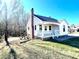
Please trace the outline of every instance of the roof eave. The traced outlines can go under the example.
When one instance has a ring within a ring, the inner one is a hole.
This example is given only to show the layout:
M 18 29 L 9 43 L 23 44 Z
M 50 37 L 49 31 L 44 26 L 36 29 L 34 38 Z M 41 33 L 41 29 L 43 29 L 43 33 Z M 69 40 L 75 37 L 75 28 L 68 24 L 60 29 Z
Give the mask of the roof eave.
M 40 24 L 45 24 L 43 25 L 47 24 L 58 25 L 60 25 L 60 23 L 56 22 L 48 22 L 44 21 Z

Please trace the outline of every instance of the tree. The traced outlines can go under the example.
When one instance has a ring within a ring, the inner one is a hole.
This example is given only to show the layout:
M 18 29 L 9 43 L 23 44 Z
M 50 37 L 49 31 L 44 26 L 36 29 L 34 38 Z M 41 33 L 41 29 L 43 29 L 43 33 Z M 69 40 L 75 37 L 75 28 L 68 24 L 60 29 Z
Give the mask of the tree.
M 0 19 L 2 19 L 4 26 L 2 27 L 6 28 L 4 30 L 5 36 L 5 40 L 8 45 L 8 35 L 11 35 L 11 33 L 17 33 L 15 34 L 20 35 L 18 34 L 20 31 L 21 27 L 25 28 L 24 27 L 23 23 L 24 25 L 23 21 L 24 22 L 25 19 L 26 21 L 25 17 L 25 13 L 23 7 L 21 3 L 21 0 L 9 0 L 10 2 L 10 4 L 8 4 L 7 5 L 6 0 L 0 0 L 1 1 L 0 5 L 1 9 L 0 7 L 0 13 L 2 14 L 0 14 L 2 17 Z

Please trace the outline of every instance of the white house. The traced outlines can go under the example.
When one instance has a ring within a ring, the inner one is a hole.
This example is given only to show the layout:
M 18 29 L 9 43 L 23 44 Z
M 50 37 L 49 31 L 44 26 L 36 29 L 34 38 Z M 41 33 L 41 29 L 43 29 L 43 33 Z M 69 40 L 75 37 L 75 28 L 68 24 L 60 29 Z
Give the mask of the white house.
M 67 35 L 68 33 L 68 23 L 66 21 L 62 20 L 63 21 L 57 21 L 59 20 L 49 17 L 43 16 L 34 14 L 34 12 L 33 7 L 30 13 L 29 12 L 27 19 L 28 19 L 27 24 L 27 36 L 31 38 L 37 38 L 35 37 L 43 38 L 47 38 L 52 37 L 52 38 L 64 35 Z

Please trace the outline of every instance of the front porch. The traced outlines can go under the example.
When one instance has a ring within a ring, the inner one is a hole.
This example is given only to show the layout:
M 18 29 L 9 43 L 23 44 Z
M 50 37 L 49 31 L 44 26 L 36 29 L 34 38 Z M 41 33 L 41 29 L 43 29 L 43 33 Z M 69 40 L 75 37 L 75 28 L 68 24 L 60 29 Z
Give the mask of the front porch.
M 43 38 L 47 38 L 52 37 L 52 38 L 57 37 L 60 35 L 59 26 L 60 25 L 52 24 L 43 24 L 45 23 L 41 24 L 38 26 L 37 25 L 38 28 L 36 32 L 35 31 L 35 36 Z
M 59 37 L 59 30 L 53 30 L 51 31 L 44 31 L 37 33 L 37 36 L 42 38 L 46 38 L 50 37 L 54 38 L 55 37 Z

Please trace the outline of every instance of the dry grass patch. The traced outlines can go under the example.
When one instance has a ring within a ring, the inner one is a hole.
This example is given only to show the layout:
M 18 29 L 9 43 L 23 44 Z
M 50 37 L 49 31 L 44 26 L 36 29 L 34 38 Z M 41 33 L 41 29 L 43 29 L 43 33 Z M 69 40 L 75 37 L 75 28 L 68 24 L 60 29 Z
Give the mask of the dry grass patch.
M 32 40 L 30 41 L 25 43 L 19 44 L 15 44 L 15 43 L 11 45 L 11 50 L 9 47 L 5 46 L 4 50 L 3 48 L 0 54 L 0 59 L 12 59 L 10 58 L 19 59 L 75 59 L 79 57 L 77 57 L 79 54 L 77 56 L 77 52 L 74 51 L 79 51 L 77 48 L 75 48 L 65 45 L 59 43 L 51 42 L 44 41 L 38 40 Z M 70 55 L 71 54 L 73 55 Z

